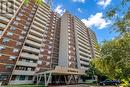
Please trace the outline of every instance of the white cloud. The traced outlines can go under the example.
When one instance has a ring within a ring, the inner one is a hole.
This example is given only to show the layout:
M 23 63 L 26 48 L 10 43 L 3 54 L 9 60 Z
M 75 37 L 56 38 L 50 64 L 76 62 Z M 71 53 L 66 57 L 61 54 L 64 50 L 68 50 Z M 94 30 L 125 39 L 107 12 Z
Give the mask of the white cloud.
M 78 10 L 78 12 L 82 13 L 82 12 L 81 8 L 76 9 Z
M 94 26 L 99 28 L 97 29 L 102 29 L 106 27 L 111 23 L 110 20 L 106 20 L 103 18 L 103 14 L 101 13 L 96 13 L 95 15 L 91 15 L 88 19 L 82 19 L 82 22 L 84 22 L 86 26 L 90 27 Z
M 71 0 L 74 2 L 79 2 L 84 3 L 86 1 L 84 0 Z
M 102 8 L 106 8 L 111 2 L 111 0 L 100 0 L 96 3 L 99 5 L 104 7 Z
M 62 5 L 58 5 L 54 10 L 56 12 L 60 14 L 60 15 L 64 15 L 63 14 L 65 11 L 66 10 L 62 8 Z

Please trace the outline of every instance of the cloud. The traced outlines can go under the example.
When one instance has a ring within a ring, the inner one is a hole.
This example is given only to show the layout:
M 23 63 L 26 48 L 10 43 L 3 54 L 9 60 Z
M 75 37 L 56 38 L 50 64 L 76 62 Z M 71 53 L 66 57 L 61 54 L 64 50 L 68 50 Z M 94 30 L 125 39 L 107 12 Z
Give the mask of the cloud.
M 98 5 L 103 6 L 104 10 L 111 2 L 111 0 L 99 0 L 97 3 Z
M 111 23 L 110 20 L 106 20 L 103 18 L 103 14 L 101 13 L 96 13 L 95 15 L 91 15 L 88 19 L 82 19 L 82 23 L 83 21 L 85 25 L 89 27 L 96 26 L 94 27 L 98 27 L 98 29 L 102 29 L 106 27 Z
M 65 11 L 66 10 L 62 8 L 63 6 L 62 5 L 58 5 L 54 10 L 56 12 L 60 14 L 60 15 L 64 15 L 63 14 Z
M 79 2 L 84 3 L 86 1 L 84 0 L 71 0 L 74 2 Z
M 77 10 L 78 12 L 82 13 L 82 12 L 81 8 L 78 8 Z

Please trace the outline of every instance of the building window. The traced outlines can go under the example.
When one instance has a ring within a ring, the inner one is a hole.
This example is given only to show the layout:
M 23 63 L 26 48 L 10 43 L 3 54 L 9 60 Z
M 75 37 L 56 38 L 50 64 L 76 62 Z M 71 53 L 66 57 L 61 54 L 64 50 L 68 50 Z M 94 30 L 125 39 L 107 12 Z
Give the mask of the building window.
M 32 80 L 33 78 L 33 76 L 28 76 L 28 80 Z
M 20 17 L 16 17 L 16 20 L 20 21 L 21 20 Z
M 19 51 L 19 50 L 14 48 L 13 51 L 13 53 L 15 53 Z
M 0 45 L 0 50 L 6 49 L 5 48 L 5 47 Z
M 26 25 L 30 25 L 30 22 L 26 22 Z
M 17 14 L 20 16 L 23 16 L 23 14 L 21 13 Z
M 25 12 L 26 11 L 22 9 L 21 12 Z
M 15 60 L 16 58 L 16 56 L 11 56 L 10 55 L 9 60 Z
M 47 62 L 46 61 L 46 65 L 49 65 L 51 63 Z
M 23 44 L 21 42 L 17 42 L 16 45 L 18 46 Z
M 20 80 L 25 80 L 25 76 L 21 75 L 19 79 Z
M 41 49 L 41 52 L 45 51 L 43 50 L 45 49 Z
M 8 36 L 12 36 L 14 34 L 12 32 L 8 32 L 7 35 Z
M 70 65 L 73 63 L 69 62 L 69 66 Z
M 26 34 L 26 31 L 22 31 L 21 34 Z
M 2 35 L 3 31 L 0 30 L 0 35 Z
M 54 42 L 50 41 L 49 44 L 52 44 Z
M 3 43 L 8 43 L 10 40 L 11 39 L 5 38 L 3 39 Z
M 33 71 L 32 68 L 27 68 L 27 71 Z
M 24 26 L 24 29 L 27 30 L 28 30 L 29 27 L 28 26 Z
M 50 39 L 53 40 L 52 36 Z
M 6 67 L 5 68 L 9 70 L 11 70 L 14 65 L 12 64 L 8 64 L 4 66 Z
M 53 46 L 49 46 L 49 49 L 53 48 L 51 47 Z
M 71 53 L 71 51 L 68 52 Z
M 16 21 L 12 24 L 17 25 L 18 25 L 18 22 Z
M 52 57 L 48 56 L 47 55 L 47 59 L 50 59 Z
M 28 17 L 28 21 L 32 20 L 32 19 Z
M 10 30 L 16 30 L 16 27 L 11 26 Z
M 71 56 L 69 56 L 69 59 L 71 59 Z
M 25 38 L 23 36 L 19 36 L 19 40 L 21 40 Z
M 48 51 L 48 54 L 51 54 L 51 51 Z
M 42 65 L 42 61 L 38 61 L 39 66 L 41 63 Z
M 31 17 L 33 17 L 33 15 L 31 14 L 28 15 Z

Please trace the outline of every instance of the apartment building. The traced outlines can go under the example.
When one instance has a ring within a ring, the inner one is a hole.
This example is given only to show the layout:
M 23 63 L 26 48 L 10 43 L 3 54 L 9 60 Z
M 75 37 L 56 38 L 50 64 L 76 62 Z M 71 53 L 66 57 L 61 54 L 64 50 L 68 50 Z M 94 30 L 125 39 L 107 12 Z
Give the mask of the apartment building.
M 42 43 L 46 34 L 48 30 L 47 26 L 48 26 L 49 15 L 50 11 L 50 7 L 45 3 L 42 4 L 38 6 L 38 5 L 33 2 L 33 0 L 30 0 L 28 4 L 24 4 L 24 0 L 16 0 L 15 2 L 19 3 L 20 6 L 19 7 L 12 18 L 7 23 L 9 24 L 7 24 L 4 23 L 4 20 L 1 20 L 1 24 L 5 24 L 4 26 L 2 26 L 1 31 L 2 32 L 0 42 L 0 64 L 1 80 L 9 81 L 11 85 L 12 84 L 24 84 L 28 83 L 29 84 L 33 82 L 33 79 L 37 65 L 37 61 L 39 60 L 39 55 L 41 48 Z M 4 19 L 8 17 L 9 16 L 5 16 L 5 17 L 1 19 Z
M 86 27 L 84 23 L 78 18 L 74 16 L 67 12 L 66 13 L 65 12 L 61 18 L 61 28 L 60 39 L 60 43 L 59 60 L 59 66 L 67 67 L 71 68 L 75 68 L 79 69 L 88 70 L 89 66 L 89 63 L 93 57 L 94 58 L 95 56 L 99 56 L 99 53 L 98 53 L 96 48 L 95 45 L 97 42 L 95 34 L 93 31 Z
M 90 42 L 89 40 L 91 46 L 91 50 L 92 58 L 99 58 L 100 56 L 100 48 L 99 48 L 97 40 L 96 35 L 94 31 L 88 28 L 88 32 L 89 38 Z
M 21 21 L 19 17 L 16 15 L 20 14 L 19 15 L 21 14 L 19 12 L 24 2 L 22 1 L 24 0 L 15 0 L 14 4 L 13 2 L 10 2 L 6 1 L 11 4 L 13 3 L 13 5 L 15 9 L 11 8 L 10 10 L 16 11 L 13 13 L 7 12 L 6 8 L 7 9 L 11 7 L 6 6 L 8 5 L 1 4 L 2 8 L 1 6 L 1 11 L 5 10 L 5 13 L 1 13 L 0 16 L 0 80 L 6 80 L 4 81 L 9 80 L 9 76 L 10 76 L 13 69 L 15 65 L 17 58 L 19 54 L 19 52 L 22 47 L 22 45 L 24 41 L 24 37 L 27 36 L 23 33 L 24 31 L 22 24 L 23 25 L 25 25 L 25 21 Z M 21 24 L 20 26 L 19 24 L 20 22 Z M 26 31 L 28 30 L 27 28 Z M 19 20 L 19 23 L 18 22 Z
M 26 37 L 25 38 L 24 42 L 22 46 L 22 48 L 20 52 L 16 63 L 11 76 L 10 83 L 11 84 L 29 84 L 33 83 L 34 75 L 37 70 L 37 62 L 39 61 L 39 57 L 41 57 L 40 52 L 40 51 L 44 49 L 42 49 L 43 44 L 42 43 L 48 38 L 46 38 L 48 31 L 48 27 L 47 29 L 48 24 L 49 16 L 48 16 L 50 12 L 50 7 L 46 4 L 44 3 L 38 6 L 36 5 L 32 2 L 29 3 L 30 8 L 32 5 L 32 9 L 27 9 L 29 8 L 24 6 L 23 11 L 24 9 L 24 12 L 30 15 L 27 19 L 30 20 L 32 19 L 32 22 L 26 22 L 27 25 L 31 25 L 27 27 L 29 28 L 28 32 L 24 32 L 22 33 L 27 33 Z M 31 13 L 28 11 L 25 10 L 30 10 L 31 12 Z M 24 13 L 23 16 L 25 15 Z M 32 18 L 29 17 L 31 16 Z M 26 26 L 25 28 L 27 28 Z M 22 8 L 21 9 L 22 11 Z
M 14 11 L 12 12 L 8 12 L 5 14 L 1 14 L 0 17 L 0 81 L 1 81 L 5 84 L 9 83 L 10 84 L 32 84 L 37 79 L 42 79 L 42 77 L 36 77 L 39 76 L 43 76 L 43 74 L 50 73 L 52 78 L 50 79 L 50 83 L 52 82 L 56 83 L 57 79 L 61 78 L 60 80 L 70 84 L 71 80 L 76 80 L 77 83 L 80 75 L 84 74 L 84 71 L 89 69 L 88 68 L 89 63 L 91 60 L 91 58 L 97 57 L 99 56 L 99 52 L 97 51 L 96 44 L 97 42 L 95 33 L 84 25 L 84 24 L 81 20 L 67 12 L 66 11 L 62 17 L 58 14 L 52 11 L 51 12 L 50 6 L 44 2 L 42 4 L 38 5 L 34 3 L 34 0 L 29 0 L 29 4 L 24 4 L 24 0 L 14 0 L 14 2 L 7 2 L 10 3 L 14 3 L 13 7 L 10 8 Z M 1 5 L 5 8 L 7 8 L 11 6 Z M 49 5 L 51 1 L 48 0 Z M 68 82 L 64 80 L 67 78 Z M 46 78 L 45 76 L 44 79 Z
M 51 11 L 49 15 L 49 22 L 47 28 L 48 26 L 46 34 L 44 34 L 45 37 L 43 39 L 42 46 L 40 52 L 38 64 L 38 72 L 42 72 L 47 71 L 54 69 L 55 69 L 56 66 L 58 66 L 59 48 L 60 32 L 60 23 L 61 19 L 59 15 L 59 14 L 56 13 Z

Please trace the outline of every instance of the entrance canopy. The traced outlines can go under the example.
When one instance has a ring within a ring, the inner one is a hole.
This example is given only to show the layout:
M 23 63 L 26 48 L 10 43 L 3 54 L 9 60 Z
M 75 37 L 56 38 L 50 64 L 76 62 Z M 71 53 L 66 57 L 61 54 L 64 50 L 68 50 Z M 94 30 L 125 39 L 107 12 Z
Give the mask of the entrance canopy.
M 48 73 L 57 74 L 70 75 L 84 75 L 85 74 L 85 70 L 77 69 L 69 68 L 58 66 L 53 70 L 42 72 L 37 73 L 37 74 L 41 74 Z
M 60 80 L 60 76 L 62 75 L 63 77 L 64 75 L 65 83 L 68 84 L 72 81 L 70 80 L 74 80 L 76 84 L 77 83 L 78 83 L 80 76 L 85 74 L 85 70 L 76 69 L 63 67 L 59 66 L 58 66 L 53 70 L 42 72 L 38 72 L 36 75 L 37 80 L 37 84 L 39 84 L 41 80 L 42 77 L 44 77 L 44 83 L 46 87 L 48 84 L 49 83 L 51 83 L 52 76 L 55 75 L 59 75 L 59 77 L 57 81 L 59 84 Z

